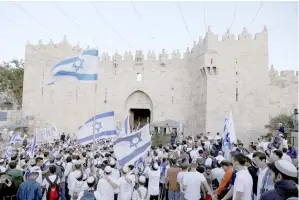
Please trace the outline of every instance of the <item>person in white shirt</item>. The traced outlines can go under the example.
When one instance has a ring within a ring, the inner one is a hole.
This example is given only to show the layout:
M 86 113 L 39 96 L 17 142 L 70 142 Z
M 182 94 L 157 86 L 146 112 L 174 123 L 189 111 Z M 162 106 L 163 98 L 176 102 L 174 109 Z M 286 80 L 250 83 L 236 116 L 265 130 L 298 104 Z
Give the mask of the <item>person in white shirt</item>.
M 214 158 L 221 163 L 221 161 L 225 160 L 225 159 L 223 155 L 223 151 L 219 151 L 217 156 Z
M 82 191 L 78 194 L 78 198 L 79 200 L 82 199 L 94 199 L 98 200 L 102 199 L 101 196 L 101 195 L 99 191 L 95 191 L 94 188 L 96 182 L 96 178 L 92 176 L 90 176 L 89 178 L 88 176 L 87 183 L 88 189 L 86 189 L 83 191 Z
M 195 163 L 191 163 L 190 170 L 190 172 L 186 172 L 184 173 L 183 182 L 183 187 L 184 199 L 189 200 L 197 200 L 201 199 L 201 193 L 200 186 L 203 185 L 214 200 L 215 198 L 212 191 L 205 178 L 204 175 L 196 171 L 197 164 Z
M 260 200 L 261 195 L 266 191 L 274 189 L 274 184 L 271 179 L 270 176 L 270 172 L 266 162 L 266 156 L 264 153 L 260 152 L 257 152 L 253 154 L 252 162 L 259 168 L 258 176 L 257 193 L 257 200 Z
M 233 200 L 252 200 L 252 194 L 253 182 L 252 177 L 249 172 L 245 164 L 247 160 L 246 156 L 242 154 L 238 154 L 234 157 L 233 161 L 234 167 L 235 168 L 238 170 L 234 184 L 233 193 Z
M 209 141 L 213 140 L 213 138 L 210 133 L 211 132 L 207 132 L 207 138 Z
M 106 166 L 104 170 L 104 178 L 101 178 L 98 183 L 97 187 L 97 191 L 99 191 L 103 200 L 114 200 L 114 189 L 118 188 L 119 186 L 119 181 L 114 179 L 111 174 L 112 174 L 112 169 L 110 166 Z
M 43 200 L 47 200 L 47 193 L 50 188 L 49 188 L 52 183 L 57 183 L 55 184 L 60 185 L 60 178 L 55 174 L 56 172 L 56 166 L 52 165 L 49 168 L 50 175 L 48 177 L 44 178 L 44 179 L 42 183 L 42 188 L 46 190 L 45 191 L 43 196 Z
M 42 179 L 42 172 L 41 167 L 43 164 L 43 158 L 39 157 L 38 156 L 35 160 L 35 165 L 32 165 L 31 169 L 30 167 L 30 173 L 33 172 L 38 172 L 39 175 L 36 180 L 42 187 L 43 180 Z
M 196 161 L 199 157 L 201 155 L 199 155 L 197 147 L 194 145 L 193 144 L 192 150 L 190 152 L 190 156 L 192 160 L 192 161 Z
M 126 166 L 125 165 L 122 169 L 122 177 L 120 177 L 118 181 L 119 183 L 119 189 L 118 200 L 131 200 L 134 186 L 135 182 L 134 183 L 135 178 L 133 174 L 128 174 L 129 170 L 130 169 Z
M 0 173 L 5 173 L 7 169 L 7 167 L 5 165 L 5 160 L 4 159 L 0 159 Z
M 221 138 L 219 134 L 219 132 L 217 132 L 217 135 L 215 137 L 215 141 L 221 140 Z
M 76 179 L 73 185 L 72 189 L 70 189 L 71 193 L 70 191 L 71 200 L 76 199 L 75 197 L 78 197 L 79 193 L 87 189 L 88 189 L 86 182 L 87 177 L 81 172 L 77 174 L 76 175 Z
M 78 160 L 73 160 L 74 166 L 75 166 L 75 170 L 70 172 L 68 176 L 67 183 L 68 188 L 69 192 L 68 192 L 71 197 L 73 194 L 73 189 L 75 188 L 75 184 L 77 180 L 76 176 L 77 177 L 80 176 L 82 174 L 81 170 L 81 166 L 80 162 L 76 161 Z
M 152 169 L 149 169 L 149 167 L 145 173 L 148 175 L 149 182 L 148 183 L 148 192 L 150 196 L 150 200 L 158 200 L 159 196 L 159 185 L 160 175 L 160 170 L 158 165 L 156 162 L 152 164 Z
M 184 196 L 183 189 L 183 184 L 184 174 L 188 172 L 189 166 L 189 164 L 185 162 L 186 163 L 184 163 L 181 165 L 182 171 L 178 173 L 177 178 L 177 183 L 179 184 L 180 188 L 180 196 L 182 197 Z
M 217 167 L 211 170 L 212 176 L 214 181 L 215 178 L 216 180 L 217 178 L 217 180 L 220 186 L 220 184 L 224 176 L 225 172 L 223 168 L 222 169 L 221 161 L 217 161 Z
M 135 190 L 134 191 L 132 196 L 132 200 L 147 200 L 148 198 L 148 192 L 146 188 L 144 187 L 146 180 L 145 176 L 143 176 L 141 175 L 138 180 L 139 186 L 139 188 Z
M 292 163 L 293 163 L 293 162 L 290 156 L 286 154 L 288 150 L 287 148 L 283 148 L 282 152 L 283 150 L 283 153 L 282 158 L 280 159 L 288 161 Z
M 120 177 L 120 172 L 117 168 L 116 170 L 116 161 L 113 159 L 109 162 L 111 169 L 112 167 L 112 171 L 111 175 L 113 179 L 118 180 Z M 114 200 L 117 200 L 118 198 L 119 188 L 115 188 L 117 189 L 114 189 Z

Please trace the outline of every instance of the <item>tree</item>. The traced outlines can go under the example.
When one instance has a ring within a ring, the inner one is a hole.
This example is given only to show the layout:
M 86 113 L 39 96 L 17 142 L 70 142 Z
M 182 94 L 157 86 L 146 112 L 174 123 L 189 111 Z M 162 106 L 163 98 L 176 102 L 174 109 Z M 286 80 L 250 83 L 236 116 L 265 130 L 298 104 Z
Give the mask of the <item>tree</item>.
M 273 134 L 273 133 L 279 129 L 278 124 L 278 123 L 282 123 L 284 125 L 285 131 L 285 132 L 290 133 L 292 129 L 293 119 L 292 120 L 292 115 L 283 114 L 279 114 L 279 115 L 270 119 L 269 124 L 265 125 L 265 128 L 269 131 L 267 136 L 269 136 Z
M 13 96 L 19 105 L 20 107 L 22 103 L 23 85 L 24 68 L 24 64 L 23 60 L 20 60 L 14 59 L 9 62 L 3 62 L 0 66 L 0 92 L 4 92 L 9 94 Z

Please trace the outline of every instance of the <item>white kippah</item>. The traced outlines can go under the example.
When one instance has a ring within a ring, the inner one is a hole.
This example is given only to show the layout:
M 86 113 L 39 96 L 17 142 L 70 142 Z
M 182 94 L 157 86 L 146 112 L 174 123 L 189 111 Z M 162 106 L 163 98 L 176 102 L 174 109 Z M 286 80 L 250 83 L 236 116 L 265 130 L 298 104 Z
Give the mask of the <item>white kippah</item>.
M 146 180 L 145 176 L 140 176 L 139 179 L 140 184 L 141 183 L 145 183 L 146 181 Z
M 106 173 L 111 173 L 112 172 L 112 168 L 110 166 L 106 166 L 104 170 Z
M 124 173 L 128 173 L 129 172 L 129 168 L 127 166 L 123 166 L 122 170 Z
M 90 176 L 89 178 L 88 176 L 87 183 L 91 183 L 90 184 L 95 182 L 95 178 L 92 176 Z

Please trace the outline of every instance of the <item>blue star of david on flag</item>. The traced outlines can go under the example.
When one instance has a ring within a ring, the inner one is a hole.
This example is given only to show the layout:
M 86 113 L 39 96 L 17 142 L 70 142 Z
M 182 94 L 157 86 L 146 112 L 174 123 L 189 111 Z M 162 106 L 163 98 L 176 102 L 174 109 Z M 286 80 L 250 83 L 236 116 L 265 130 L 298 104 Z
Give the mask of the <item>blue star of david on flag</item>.
M 84 69 L 83 68 L 84 59 L 82 59 L 78 58 L 73 64 L 73 69 L 74 67 L 77 73 L 80 69 Z
M 103 129 L 102 125 L 102 122 L 98 121 L 95 121 L 95 129 L 98 133 L 102 127 Z M 93 126 L 94 126 L 94 125 L 93 124 Z
M 130 148 L 133 147 L 137 148 L 137 145 L 142 141 L 141 136 L 141 132 L 139 133 L 137 133 L 136 136 L 129 141 L 130 143 Z

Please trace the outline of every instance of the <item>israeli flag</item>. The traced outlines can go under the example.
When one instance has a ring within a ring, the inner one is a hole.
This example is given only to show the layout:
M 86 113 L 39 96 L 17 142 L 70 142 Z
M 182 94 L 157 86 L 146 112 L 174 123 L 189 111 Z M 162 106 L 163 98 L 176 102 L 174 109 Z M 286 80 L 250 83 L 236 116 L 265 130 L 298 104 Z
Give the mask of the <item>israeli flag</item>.
M 28 150 L 28 154 L 30 158 L 33 158 L 36 150 L 36 147 L 37 139 L 35 134 L 34 136 L 31 143 L 30 149 Z
M 94 82 L 97 80 L 98 74 L 98 50 L 87 50 L 77 57 L 68 58 L 56 64 L 51 71 L 53 79 L 47 84 L 49 85 L 54 84 L 57 79 L 71 78 L 75 78 L 81 82 Z
M 77 138 L 79 144 L 84 145 L 88 144 L 92 142 L 93 142 L 93 135 L 94 123 L 95 125 L 95 138 L 96 140 L 105 139 L 109 138 L 116 137 L 117 133 L 116 132 L 116 128 L 114 111 L 110 111 L 112 112 L 107 112 L 99 114 L 94 117 L 91 117 L 85 124 L 80 127 L 76 134 Z M 95 119 L 95 124 L 94 122 Z
M 130 115 L 126 116 L 123 123 L 122 122 L 122 127 L 120 131 L 120 136 L 122 135 L 126 135 L 131 133 L 130 129 L 129 116 Z
M 22 142 L 21 133 L 20 132 L 16 133 L 16 134 L 12 136 L 10 143 Z
M 237 140 L 234 127 L 234 123 L 232 113 L 230 110 L 229 116 L 226 116 L 224 124 L 224 128 L 222 138 L 222 149 L 224 153 L 224 157 L 228 160 L 229 159 L 230 151 L 232 150 L 233 144 Z
M 151 146 L 151 137 L 149 127 L 149 123 L 142 128 L 138 131 L 130 133 L 132 134 L 122 136 L 117 138 L 114 142 L 114 152 L 120 166 L 128 165 L 133 164 L 131 165 L 135 165 L 137 161 L 141 158 L 150 150 Z

